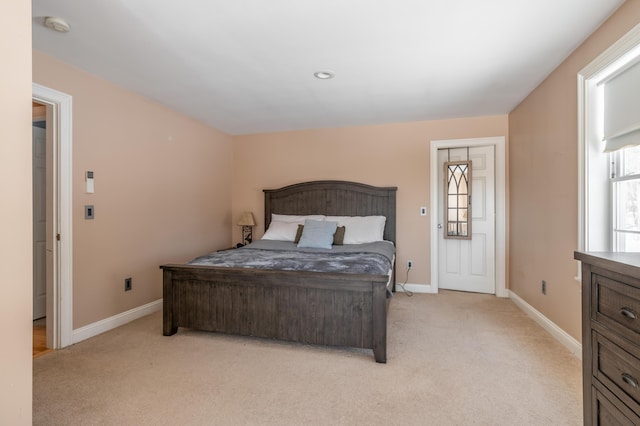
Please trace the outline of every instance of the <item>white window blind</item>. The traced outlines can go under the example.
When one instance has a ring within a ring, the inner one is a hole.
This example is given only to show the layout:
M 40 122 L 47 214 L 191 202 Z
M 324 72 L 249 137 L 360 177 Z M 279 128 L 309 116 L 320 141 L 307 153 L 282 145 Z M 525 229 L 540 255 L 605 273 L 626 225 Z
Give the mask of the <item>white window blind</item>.
M 625 68 L 603 82 L 604 86 L 604 139 L 606 143 L 605 152 L 612 152 L 627 147 L 640 145 L 640 61 Z

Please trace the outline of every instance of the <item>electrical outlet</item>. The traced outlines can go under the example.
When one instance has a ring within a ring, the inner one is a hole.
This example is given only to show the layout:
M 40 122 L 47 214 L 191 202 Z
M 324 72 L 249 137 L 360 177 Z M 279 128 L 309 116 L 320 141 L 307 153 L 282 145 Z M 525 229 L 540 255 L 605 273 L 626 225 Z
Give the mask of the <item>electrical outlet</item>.
M 412 268 L 413 264 L 412 260 L 408 260 L 407 263 L 407 268 L 410 269 Z
M 95 215 L 95 209 L 93 205 L 86 205 L 84 206 L 85 210 L 85 219 L 94 219 Z
M 126 278 L 125 277 L 124 284 L 124 291 L 128 291 L 132 290 L 132 278 L 130 277 Z
M 546 290 L 547 284 L 545 280 L 542 280 L 541 283 L 541 291 L 543 295 L 546 295 Z

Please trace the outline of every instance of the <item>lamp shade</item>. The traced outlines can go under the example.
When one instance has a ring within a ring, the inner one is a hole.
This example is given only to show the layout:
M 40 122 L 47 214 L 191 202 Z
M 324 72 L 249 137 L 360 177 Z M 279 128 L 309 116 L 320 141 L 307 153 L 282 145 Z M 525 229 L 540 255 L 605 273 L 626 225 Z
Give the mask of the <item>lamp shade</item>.
M 250 212 L 244 212 L 237 223 L 237 225 L 242 226 L 255 226 L 255 221 L 252 213 Z

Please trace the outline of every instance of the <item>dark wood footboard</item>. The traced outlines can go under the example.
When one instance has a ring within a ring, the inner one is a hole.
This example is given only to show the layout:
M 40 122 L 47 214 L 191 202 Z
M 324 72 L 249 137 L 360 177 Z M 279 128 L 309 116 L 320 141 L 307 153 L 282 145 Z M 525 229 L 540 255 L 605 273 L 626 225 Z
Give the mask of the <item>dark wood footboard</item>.
M 252 336 L 312 344 L 372 349 L 377 362 L 386 363 L 387 319 L 387 276 L 354 274 L 259 270 L 240 268 L 223 268 L 187 265 L 162 265 L 164 301 L 163 335 L 173 335 L 181 327 L 247 336 Z

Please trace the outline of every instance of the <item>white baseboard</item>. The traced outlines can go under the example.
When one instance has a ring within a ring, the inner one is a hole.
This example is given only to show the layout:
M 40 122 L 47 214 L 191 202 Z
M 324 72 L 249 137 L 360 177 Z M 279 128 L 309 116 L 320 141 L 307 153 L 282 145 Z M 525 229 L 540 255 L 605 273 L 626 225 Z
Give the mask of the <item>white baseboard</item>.
M 404 286 L 406 290 L 415 293 L 420 293 L 437 294 L 438 290 L 433 285 L 429 284 L 413 284 L 409 283 Z M 504 290 L 500 292 L 496 292 L 496 297 L 505 298 L 509 298 L 509 290 Z M 401 285 L 401 283 L 396 283 L 396 292 L 403 292 Z
M 404 285 L 405 290 L 415 293 L 429 293 L 434 294 L 438 292 L 430 285 L 424 284 L 414 284 L 408 283 Z M 396 283 L 396 292 L 404 292 L 403 287 L 402 289 L 401 283 Z
M 509 290 L 507 289 L 496 289 L 496 294 L 495 292 L 496 297 L 503 298 L 509 298 Z
M 132 321 L 162 309 L 163 300 L 161 299 L 155 301 L 116 315 L 96 322 L 74 330 L 72 334 L 72 345 L 95 336 L 118 327 Z
M 509 291 L 509 298 L 523 311 L 564 346 L 579 359 L 582 359 L 582 344 L 563 330 L 553 322 L 526 302 L 512 291 Z

